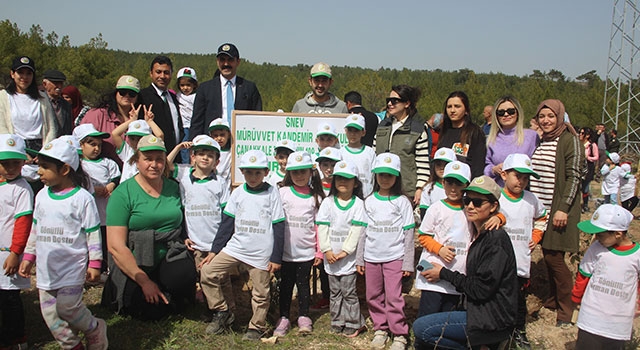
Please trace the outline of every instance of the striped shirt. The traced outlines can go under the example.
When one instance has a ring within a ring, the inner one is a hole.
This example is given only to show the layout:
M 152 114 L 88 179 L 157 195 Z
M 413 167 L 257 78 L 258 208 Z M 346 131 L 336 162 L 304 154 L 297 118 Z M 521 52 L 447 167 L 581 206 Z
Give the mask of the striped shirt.
M 530 191 L 538 197 L 548 211 L 550 210 L 552 205 L 555 182 L 556 150 L 557 152 L 558 137 L 552 141 L 542 142 L 535 151 L 532 157 L 532 165 L 533 169 L 540 177 L 540 179 L 535 179 L 535 177 L 531 177 L 530 182 Z

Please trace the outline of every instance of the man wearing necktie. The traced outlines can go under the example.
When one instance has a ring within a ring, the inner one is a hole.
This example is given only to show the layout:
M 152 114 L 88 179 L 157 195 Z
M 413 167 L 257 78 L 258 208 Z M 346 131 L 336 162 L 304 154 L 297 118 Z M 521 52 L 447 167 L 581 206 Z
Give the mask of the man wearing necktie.
M 164 133 L 164 140 L 167 150 L 173 149 L 184 137 L 184 131 L 179 110 L 179 104 L 175 94 L 169 91 L 169 88 L 172 77 L 172 63 L 169 57 L 160 55 L 155 57 L 150 66 L 150 77 L 152 82 L 149 87 L 140 90 L 139 96 L 142 98 L 142 103 L 148 108 L 152 109 L 154 116 L 154 121 Z M 179 155 L 175 162 L 180 162 Z
M 239 52 L 236 46 L 230 43 L 225 43 L 218 48 L 216 60 L 218 68 L 212 79 L 201 84 L 198 89 L 194 104 L 189 137 L 193 139 L 196 135 L 207 134 L 208 125 L 215 119 L 220 118 L 226 119 L 233 128 L 233 110 L 249 110 L 262 111 L 262 102 L 260 94 L 255 84 L 236 75 L 237 69 L 241 62 Z

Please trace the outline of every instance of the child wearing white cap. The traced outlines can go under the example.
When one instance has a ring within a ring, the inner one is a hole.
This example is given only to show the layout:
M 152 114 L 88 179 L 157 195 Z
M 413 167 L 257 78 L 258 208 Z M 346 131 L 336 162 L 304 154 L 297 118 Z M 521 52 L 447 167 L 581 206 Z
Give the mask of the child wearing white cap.
M 336 148 L 332 147 L 328 147 L 319 152 L 316 158 L 316 161 L 318 165 L 318 170 L 321 174 L 322 182 L 323 189 L 325 193 L 325 196 L 328 196 L 330 191 L 333 178 L 333 174 L 335 167 L 336 163 L 342 160 L 342 156 L 340 150 Z
M 601 186 L 601 192 L 604 197 L 604 203 L 618 204 L 618 193 L 620 186 L 620 178 L 624 176 L 623 170 L 618 166 L 620 159 L 619 153 L 611 152 L 613 153 L 606 152 L 607 157 L 604 164 L 600 170 L 601 175 L 603 176 Z
M 319 247 L 324 254 L 324 266 L 329 278 L 330 297 L 331 331 L 338 334 L 343 334 L 349 337 L 355 337 L 365 329 L 364 319 L 360 311 L 359 303 L 356 291 L 356 251 L 359 238 L 367 224 L 367 219 L 362 198 L 362 185 L 357 177 L 357 171 L 354 166 L 344 161 L 340 161 L 335 165 L 331 190 L 328 197 L 322 202 L 316 218 Z
M 444 191 L 443 184 L 444 169 L 447 164 L 457 159 L 453 149 L 442 147 L 435 152 L 433 159 L 433 163 L 430 169 L 430 182 L 425 185 L 421 194 L 419 207 L 421 219 L 422 217 L 423 219 L 427 209 L 433 204 L 447 197 Z
M 127 119 L 113 130 L 111 134 L 114 145 L 119 158 L 123 161 L 123 165 L 120 179 L 120 183 L 124 182 L 138 173 L 138 170 L 135 163 L 130 160 L 135 152 L 138 142 L 143 136 L 152 134 L 160 139 L 164 139 L 164 133 L 154 121 L 154 116 L 151 105 L 148 110 L 146 106 L 141 105 L 136 108 L 132 108 Z M 142 106 L 144 109 L 144 120 L 139 120 L 138 115 Z M 126 134 L 126 142 L 122 136 Z
M 631 165 L 628 163 L 623 163 L 621 166 L 624 175 L 620 178 L 620 197 L 621 205 L 630 212 L 633 212 L 639 201 L 639 199 L 636 195 L 636 184 L 637 182 L 636 177 L 631 171 Z
M 82 302 L 84 280 L 99 281 L 102 256 L 99 214 L 93 196 L 81 186 L 89 181 L 79 165 L 79 158 L 76 148 L 70 143 L 61 139 L 55 139 L 45 145 L 37 154 L 39 167 L 38 173 L 45 186 L 36 196 L 32 228 L 19 272 L 22 277 L 28 278 L 32 267 L 35 262 L 42 315 L 52 334 L 62 348 L 72 348 L 79 345 L 81 341 L 77 331 L 83 331 L 87 340 L 87 346 L 92 349 L 107 349 L 108 345 L 106 323 L 102 320 L 94 317 Z
M 243 340 L 259 340 L 265 333 L 267 329 L 266 319 L 270 303 L 270 289 L 271 273 L 280 269 L 282 262 L 284 242 L 285 218 L 278 190 L 263 180 L 269 171 L 267 158 L 263 151 L 251 150 L 242 155 L 239 166 L 246 182 L 232 192 L 224 209 L 221 223 L 208 255 L 201 264 L 201 284 L 210 310 L 214 312 L 212 320 L 205 331 L 210 334 L 219 334 L 232 323 L 234 318 L 224 297 L 220 284 L 229 271 L 241 266 L 248 271 L 253 284 L 252 297 L 253 313 Z
M 185 135 L 182 142 L 190 140 L 189 132 L 193 111 L 193 107 L 196 95 L 198 84 L 196 72 L 192 67 L 181 67 L 176 74 L 176 83 L 178 90 L 176 94 L 176 97 L 179 103 L 179 110 Z M 181 152 L 182 163 L 189 164 L 189 150 L 183 149 Z
M 231 148 L 233 144 L 232 137 L 230 130 L 230 126 L 226 119 L 222 118 L 217 118 L 211 122 L 208 128 L 209 136 L 213 138 L 220 146 L 220 160 L 216 168 L 218 173 L 226 182 L 228 187 L 231 188 Z
M 626 341 L 631 339 L 634 318 L 640 314 L 640 305 L 638 298 L 640 267 L 640 245 L 632 241 L 628 234 L 633 215 L 621 207 L 610 204 L 603 204 L 594 213 L 590 219 L 578 223 L 578 228 L 585 233 L 596 235 L 596 240 L 591 244 L 580 263 L 572 293 L 572 301 L 580 306 L 577 324 L 579 330 L 575 349 L 623 349 Z
M 414 232 L 415 224 L 412 204 L 407 197 L 403 195 L 400 159 L 397 155 L 390 153 L 381 153 L 376 158 L 372 169 L 375 176 L 374 192 L 364 202 L 368 220 L 367 230 L 362 234 L 358 245 L 356 263 L 358 273 L 366 276 L 366 296 L 369 312 L 373 322 L 375 334 L 371 344 L 371 348 L 383 348 L 389 337 L 388 332 L 394 336 L 392 349 L 406 348 L 409 335 L 409 328 L 404 315 L 404 300 L 402 296 L 402 277 L 409 277 L 414 270 Z
M 340 148 L 337 131 L 332 123 L 324 122 L 319 124 L 317 129 L 316 136 L 315 140 L 318 146 L 318 152 L 328 147 Z
M 278 168 L 274 170 L 269 172 L 267 176 L 266 182 L 277 188 L 279 183 L 284 179 L 285 175 L 286 168 L 289 155 L 296 151 L 298 145 L 293 141 L 286 139 L 282 139 L 277 142 L 275 148 L 274 146 L 275 159 L 278 164 Z
M 30 279 L 19 276 L 18 269 L 21 257 L 25 249 L 33 218 L 33 192 L 29 184 L 21 175 L 21 170 L 27 159 L 24 140 L 16 134 L 0 134 L 0 209 L 0 263 L 4 270 L 0 277 L 0 292 L 4 301 L 0 306 L 0 313 L 6 316 L 0 327 L 0 334 L 4 334 L 0 342 L 0 348 L 27 348 L 27 340 L 25 332 L 25 321 L 23 304 L 20 295 L 20 290 L 30 288 Z M 11 322 L 5 322 L 10 318 Z
M 515 253 L 519 286 L 518 301 L 518 311 L 516 321 L 516 330 L 513 338 L 520 347 L 525 348 L 530 345 L 526 335 L 526 324 L 527 309 L 526 304 L 527 286 L 529 285 L 531 258 L 531 252 L 540 241 L 546 229 L 548 222 L 548 216 L 545 208 L 541 201 L 532 193 L 526 189 L 529 183 L 529 176 L 540 177 L 533 171 L 530 158 L 525 154 L 514 153 L 507 156 L 502 165 L 501 177 L 504 183 L 502 194 L 499 199 L 500 211 L 506 218 L 504 229 L 509 235 Z
M 208 135 L 198 135 L 191 141 L 186 141 L 179 144 L 166 156 L 169 169 L 173 168 L 172 177 L 179 182 L 181 199 L 184 210 L 184 226 L 188 238 L 184 241 L 186 246 L 193 254 L 197 272 L 200 277 L 201 270 L 198 266 L 208 254 L 222 220 L 222 212 L 229 198 L 230 190 L 225 180 L 216 174 L 216 166 L 219 162 L 220 152 L 220 145 Z M 235 309 L 235 303 L 230 280 L 227 276 L 221 283 L 222 290 L 231 310 Z M 172 164 L 176 158 L 183 150 L 188 150 L 189 157 L 181 159 L 191 164 Z M 203 297 L 201 289 L 197 294 L 199 298 Z
M 110 134 L 101 132 L 95 129 L 94 124 L 82 124 L 73 129 L 73 135 L 79 143 L 81 154 L 81 165 L 84 172 L 90 177 L 100 217 L 103 254 L 106 257 L 108 253 L 106 235 L 106 208 L 109 197 L 115 188 L 120 179 L 121 173 L 116 162 L 111 159 L 102 156 L 102 144 L 104 139 L 110 137 Z M 107 259 L 103 259 L 102 272 L 107 272 Z
M 374 177 L 371 171 L 376 157 L 375 151 L 370 147 L 362 144 L 361 139 L 366 134 L 364 117 L 359 114 L 351 114 L 346 119 L 344 128 L 348 143 L 346 146 L 340 148 L 342 160 L 344 160 L 355 165 L 358 172 L 358 177 L 363 185 L 363 196 L 366 197 L 373 192 Z
M 452 161 L 445 166 L 443 177 L 443 185 L 446 198 L 435 203 L 428 208 L 419 228 L 419 241 L 423 247 L 419 261 L 438 262 L 453 271 L 465 272 L 466 254 L 470 239 L 470 229 L 464 213 L 462 199 L 463 189 L 467 187 L 471 179 L 471 170 L 468 164 L 458 161 Z M 430 282 L 421 274 L 417 273 L 415 287 L 421 291 L 418 317 L 436 312 L 451 311 L 459 302 L 460 294 L 451 283 L 446 281 Z
M 293 287 L 296 286 L 298 291 L 298 334 L 306 334 L 312 332 L 312 321 L 309 317 L 309 312 L 311 296 L 309 282 L 311 267 L 322 263 L 322 255 L 318 255 L 316 250 L 317 244 L 315 225 L 316 214 L 321 203 L 325 196 L 323 191 L 319 174 L 316 170 L 310 154 L 303 151 L 290 153 L 286 166 L 286 173 L 279 191 L 286 220 L 285 231 L 285 237 L 279 299 L 280 318 L 276 324 L 274 335 L 279 336 L 285 336 L 291 326 L 289 319 L 292 300 Z

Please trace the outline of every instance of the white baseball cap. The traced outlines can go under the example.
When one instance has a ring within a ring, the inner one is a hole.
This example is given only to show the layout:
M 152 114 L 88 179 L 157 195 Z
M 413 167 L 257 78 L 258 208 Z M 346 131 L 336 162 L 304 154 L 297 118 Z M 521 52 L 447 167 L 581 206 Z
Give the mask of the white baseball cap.
M 23 160 L 27 160 L 26 151 L 26 145 L 24 139 L 17 135 L 13 134 L 0 134 L 0 160 L 19 159 Z
M 630 173 L 631 171 L 631 167 L 629 163 L 625 163 L 621 165 L 621 169 L 627 173 Z
M 321 151 L 316 159 L 316 161 L 320 162 L 322 158 L 332 160 L 337 162 L 341 160 L 342 160 L 342 158 L 339 150 L 335 148 L 331 147 L 326 147 Z
M 193 140 L 192 150 L 193 149 L 208 149 L 220 152 L 220 146 L 214 139 L 207 135 L 197 135 Z
M 75 136 L 78 141 L 80 141 L 87 137 L 105 138 L 109 138 L 111 136 L 109 133 L 103 132 L 98 131 L 94 126 L 95 125 L 88 123 L 90 124 L 82 124 L 74 128 L 73 132 L 73 136 Z
M 239 168 L 244 169 L 252 168 L 257 169 L 268 168 L 268 163 L 266 155 L 263 151 L 257 150 L 250 150 L 241 156 Z
M 293 141 L 286 139 L 282 139 L 277 142 L 275 147 L 273 148 L 276 150 L 279 148 L 283 148 L 291 150 L 293 152 L 295 152 L 297 148 L 297 144 Z
M 210 132 L 211 131 L 215 129 L 225 129 L 229 131 L 230 131 L 230 126 L 229 124 L 225 119 L 221 118 L 215 118 L 209 125 L 208 131 Z
M 533 170 L 531 160 L 526 154 L 514 153 L 507 156 L 503 163 L 502 169 L 505 171 L 512 169 L 520 173 L 525 174 L 530 174 L 539 180 L 540 176 Z
M 332 124 L 325 122 L 319 124 L 317 131 L 316 136 L 317 137 L 321 135 L 331 135 L 335 137 L 337 137 L 337 133 L 334 126 Z
M 146 121 L 142 120 L 135 120 L 129 124 L 127 131 L 125 134 L 127 135 L 134 136 L 144 136 L 152 134 L 150 127 Z
M 334 169 L 333 176 L 340 176 L 348 179 L 357 177 L 357 170 L 353 164 L 345 162 L 346 161 L 340 161 L 335 165 Z
M 395 176 L 399 176 L 401 169 L 401 163 L 400 158 L 396 154 L 390 153 L 381 153 L 375 158 L 372 171 L 374 173 L 385 173 L 390 174 Z
M 57 138 L 44 145 L 43 148 L 36 154 L 41 155 L 58 160 L 68 165 L 75 170 L 77 170 L 79 166 L 80 162 L 78 153 L 76 147 L 70 139 Z
M 365 120 L 363 116 L 359 114 L 352 114 L 346 117 L 345 128 L 350 127 L 356 128 L 356 129 L 360 130 L 364 130 L 365 128 Z
M 305 151 L 297 151 L 299 152 L 294 152 L 290 154 L 287 160 L 286 169 L 288 171 L 293 170 L 308 169 L 313 168 L 314 164 L 309 153 Z
M 612 204 L 603 204 L 594 212 L 590 220 L 581 221 L 576 225 L 580 230 L 588 234 L 594 234 L 609 231 L 626 231 L 628 230 L 633 219 L 633 215 L 627 210 L 620 206 Z
M 75 147 L 79 154 L 82 154 L 81 146 L 79 140 L 79 139 L 72 135 L 63 135 L 59 137 L 58 138 L 65 141 L 66 142 L 70 143 Z
M 442 160 L 448 162 L 448 163 L 457 160 L 457 158 L 454 151 L 450 148 L 444 147 L 440 147 L 442 148 L 438 148 L 435 154 L 433 159 L 436 160 Z
M 612 162 L 616 164 L 619 163 L 620 159 L 620 157 L 618 153 L 614 152 L 606 152 L 606 153 L 608 157 Z
M 465 163 L 458 161 L 449 162 L 445 167 L 444 171 L 443 178 L 452 178 L 456 179 L 465 184 L 469 183 L 471 179 L 471 171 L 469 165 Z
M 177 73 L 176 78 L 179 79 L 183 77 L 191 78 L 197 82 L 198 78 L 197 80 L 196 72 L 193 68 L 189 67 L 182 67 Z

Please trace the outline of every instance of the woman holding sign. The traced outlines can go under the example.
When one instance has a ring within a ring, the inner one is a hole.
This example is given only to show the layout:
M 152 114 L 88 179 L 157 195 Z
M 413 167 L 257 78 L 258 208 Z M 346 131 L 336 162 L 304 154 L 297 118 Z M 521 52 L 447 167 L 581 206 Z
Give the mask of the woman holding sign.
M 418 88 L 405 85 L 395 85 L 386 100 L 387 104 L 387 115 L 380 123 L 377 129 L 374 141 L 374 147 L 377 154 L 388 152 L 398 155 L 401 159 L 402 189 L 404 193 L 412 199 L 414 206 L 419 203 L 423 187 L 429 181 L 429 161 L 430 131 L 423 118 L 418 114 L 416 106 L 421 94 Z

